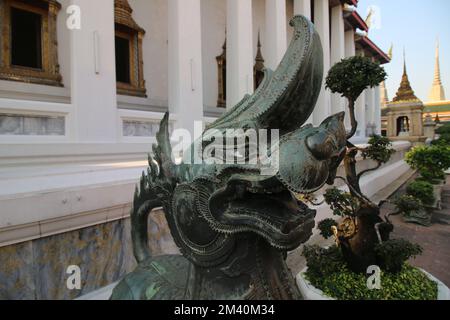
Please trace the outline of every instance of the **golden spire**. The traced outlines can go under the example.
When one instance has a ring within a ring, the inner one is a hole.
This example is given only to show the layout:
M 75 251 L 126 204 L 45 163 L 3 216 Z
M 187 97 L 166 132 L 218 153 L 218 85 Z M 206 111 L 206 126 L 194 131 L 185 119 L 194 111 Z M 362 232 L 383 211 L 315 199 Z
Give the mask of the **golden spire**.
M 400 86 L 396 94 L 396 96 L 393 100 L 394 102 L 411 101 L 421 101 L 415 96 L 414 92 L 411 87 L 407 72 L 406 63 L 406 56 L 404 51 L 404 65 L 403 74 Z
M 434 78 L 431 91 L 430 90 L 429 100 L 432 101 L 444 101 L 445 99 L 445 94 L 443 86 L 441 81 L 440 70 L 439 48 L 439 40 L 437 40 L 436 50 L 435 57 L 435 65 Z

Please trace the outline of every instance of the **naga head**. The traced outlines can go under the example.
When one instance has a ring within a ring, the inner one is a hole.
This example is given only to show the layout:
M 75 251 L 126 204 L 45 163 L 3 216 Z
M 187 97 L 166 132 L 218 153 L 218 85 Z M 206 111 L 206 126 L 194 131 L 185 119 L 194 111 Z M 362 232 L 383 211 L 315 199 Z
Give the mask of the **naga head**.
M 311 125 L 302 126 L 313 112 L 322 86 L 323 72 L 323 54 L 320 39 L 311 22 L 303 17 L 297 16 L 290 23 L 295 29 L 293 40 L 284 58 L 275 72 L 267 70 L 265 78 L 258 89 L 253 95 L 245 97 L 239 104 L 226 113 L 208 128 L 223 132 L 229 129 L 279 129 L 281 136 L 272 151 L 278 155 L 275 173 L 263 176 L 260 163 L 250 165 L 240 164 L 213 165 L 201 164 L 193 165 L 187 164 L 175 165 L 170 159 L 171 150 L 168 131 L 167 116 L 163 120 L 155 149 L 158 172 L 151 180 L 148 190 L 159 190 L 157 202 L 164 207 L 171 232 L 182 253 L 195 264 L 204 267 L 215 266 L 226 261 L 236 248 L 243 237 L 262 237 L 272 246 L 283 251 L 293 250 L 309 239 L 315 224 L 315 212 L 297 199 L 296 194 L 310 193 L 319 189 L 326 183 L 332 183 L 336 174 L 336 170 L 345 154 L 346 138 L 343 113 L 328 117 L 318 128 Z M 205 135 L 193 144 L 207 146 L 210 142 Z M 140 250 L 145 246 L 145 238 L 136 236 Z M 144 199 L 136 204 L 146 203 Z M 140 230 L 146 229 L 139 225 Z
M 264 176 L 257 170 L 245 169 L 245 166 L 228 168 L 219 177 L 221 182 L 215 189 L 211 189 L 207 209 L 204 215 L 216 231 L 229 234 L 247 232 L 254 233 L 266 239 L 272 246 L 284 250 L 291 250 L 308 240 L 314 227 L 315 211 L 310 209 L 298 199 L 297 195 L 315 192 L 324 186 L 327 182 L 332 184 L 338 167 L 346 153 L 346 132 L 344 124 L 344 113 L 340 113 L 326 119 L 318 128 L 309 125 L 281 137 L 277 148 L 273 152 L 278 152 L 278 172 L 272 176 Z

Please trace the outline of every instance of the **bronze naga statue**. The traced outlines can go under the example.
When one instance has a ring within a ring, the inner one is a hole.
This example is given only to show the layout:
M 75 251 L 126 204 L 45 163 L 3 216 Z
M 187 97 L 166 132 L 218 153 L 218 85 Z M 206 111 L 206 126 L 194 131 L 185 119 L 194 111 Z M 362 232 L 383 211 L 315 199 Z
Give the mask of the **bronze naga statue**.
M 276 71 L 266 70 L 263 82 L 255 93 L 246 97 L 237 105 L 208 127 L 204 134 L 192 144 L 191 151 L 200 146 L 204 149 L 213 143 L 210 131 L 222 133 L 230 129 L 279 130 L 280 137 L 269 154 L 278 154 L 276 169 L 272 174 L 262 174 L 261 154 L 257 154 L 255 163 L 217 163 L 192 161 L 198 154 L 189 151 L 181 164 L 174 164 L 168 129 L 168 113 L 163 120 L 149 162 L 148 173 L 144 173 L 135 194 L 131 216 L 134 253 L 139 264 L 135 271 L 125 277 L 113 291 L 112 299 L 301 299 L 296 283 L 286 264 L 286 254 L 308 240 L 315 225 L 315 212 L 300 201 L 296 195 L 314 192 L 326 183 L 333 184 L 337 168 L 346 153 L 346 131 L 343 123 L 344 113 L 329 117 L 317 128 L 310 125 L 302 126 L 312 113 L 322 86 L 323 74 L 323 54 L 320 39 L 311 22 L 302 16 L 297 16 L 290 22 L 296 31 L 285 56 Z M 152 257 L 148 247 L 147 218 L 153 208 L 163 208 L 172 236 L 182 255 Z

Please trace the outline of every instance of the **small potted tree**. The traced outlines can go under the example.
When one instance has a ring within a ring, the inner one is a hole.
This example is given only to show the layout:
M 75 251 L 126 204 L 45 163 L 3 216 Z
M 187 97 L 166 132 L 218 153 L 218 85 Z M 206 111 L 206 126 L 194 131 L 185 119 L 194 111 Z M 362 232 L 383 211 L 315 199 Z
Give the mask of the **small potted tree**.
M 420 176 L 407 187 L 407 191 L 405 195 L 396 200 L 398 210 L 395 214 L 403 213 L 404 221 L 419 224 L 425 226 L 430 226 L 432 222 L 432 215 L 434 211 L 441 209 L 441 196 L 443 187 L 445 183 L 445 172 L 450 166 L 450 145 L 448 144 L 445 127 L 441 127 L 443 134 L 440 139 L 433 141 L 432 146 L 418 146 L 406 154 L 406 161 L 411 167 L 419 172 Z
M 390 298 L 409 299 L 437 299 L 437 282 L 430 280 L 426 274 L 404 263 L 409 259 L 421 253 L 421 247 L 401 239 L 389 239 L 394 228 L 388 217 L 381 218 L 379 204 L 374 203 L 362 193 L 360 182 L 364 175 L 379 168 L 389 160 L 393 152 L 389 139 L 376 135 L 371 137 L 367 147 L 356 146 L 349 140 L 356 134 L 358 125 L 355 114 L 355 102 L 365 89 L 376 86 L 386 78 L 386 73 L 380 65 L 364 57 L 356 56 L 342 60 L 330 69 L 325 85 L 331 92 L 340 94 L 347 99 L 351 128 L 347 136 L 347 153 L 344 159 L 345 176 L 336 178 L 343 181 L 349 191 L 334 188 L 327 190 L 324 196 L 325 201 L 340 220 L 327 219 L 319 223 L 318 227 L 325 238 L 334 237 L 337 244 L 329 248 L 321 248 L 317 246 L 306 246 L 303 253 L 306 258 L 308 269 L 299 275 L 299 284 L 302 291 L 302 284 L 309 283 L 308 287 L 317 293 L 312 297 L 325 296 L 340 299 L 386 299 Z M 366 274 L 370 266 L 378 266 L 381 270 L 383 278 L 388 285 L 382 290 L 371 290 L 367 287 Z M 372 160 L 377 164 L 373 167 L 360 172 L 357 171 L 357 155 Z

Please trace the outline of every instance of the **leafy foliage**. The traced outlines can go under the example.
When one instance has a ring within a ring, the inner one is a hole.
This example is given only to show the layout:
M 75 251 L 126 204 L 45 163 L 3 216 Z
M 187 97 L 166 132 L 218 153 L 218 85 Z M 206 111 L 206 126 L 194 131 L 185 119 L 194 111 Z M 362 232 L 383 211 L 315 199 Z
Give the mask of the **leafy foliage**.
M 450 124 L 448 123 L 444 125 L 436 130 L 436 133 L 440 135 L 445 134 L 450 134 Z
M 382 270 L 381 275 L 381 290 L 370 290 L 367 286 L 367 276 L 362 273 L 357 273 L 353 272 L 347 268 L 341 252 L 336 245 L 328 248 L 323 248 L 316 246 L 305 246 L 303 253 L 307 261 L 307 265 L 308 269 L 305 275 L 306 279 L 315 287 L 323 291 L 326 296 L 341 300 L 437 300 L 437 284 L 429 279 L 423 272 L 405 263 L 400 273 L 390 273 Z
M 354 217 L 359 207 L 358 199 L 354 197 L 349 193 L 340 190 L 336 188 L 332 188 L 327 190 L 324 196 L 326 202 L 330 207 L 333 211 L 333 214 L 337 216 L 349 216 Z
M 347 58 L 336 64 L 329 71 L 326 81 L 326 86 L 331 92 L 340 94 L 350 100 L 355 101 L 367 87 L 374 87 L 386 79 L 387 75 L 383 67 L 366 57 L 356 56 Z
M 450 166 L 450 147 L 438 145 L 431 146 L 420 146 L 413 149 L 407 153 L 406 157 L 406 161 L 413 169 L 417 169 L 423 178 L 427 180 L 432 181 L 436 179 L 441 180 L 445 178 L 445 172 Z
M 341 269 L 345 263 L 341 251 L 337 246 L 333 246 L 329 248 L 323 248 L 319 246 L 315 245 L 311 246 L 305 245 L 303 249 L 302 255 L 306 258 L 307 262 L 308 272 L 313 275 L 319 277 L 325 277 Z
M 340 300 L 436 300 L 438 293 L 437 284 L 426 276 L 423 272 L 418 269 L 406 264 L 403 268 L 401 272 L 396 274 L 381 272 L 381 290 L 370 290 L 367 286 L 367 279 L 365 275 L 352 272 L 343 265 L 340 265 L 335 271 L 324 276 L 319 276 L 308 269 L 305 275 L 308 281 L 315 287 L 323 291 L 325 295 Z
M 369 146 L 363 150 L 362 155 L 364 159 L 368 158 L 373 160 L 381 164 L 387 163 L 390 159 L 395 150 L 391 148 L 392 144 L 388 138 L 377 135 L 375 135 L 370 138 L 368 142 Z
M 440 136 L 439 139 L 432 142 L 433 145 L 444 146 L 450 147 L 450 124 L 445 124 L 445 125 L 437 129 L 436 132 Z
M 423 208 L 423 203 L 418 199 L 412 196 L 408 195 L 405 195 L 395 200 L 395 204 L 398 209 L 402 212 L 407 213 Z
M 379 260 L 380 266 L 382 269 L 388 272 L 394 272 L 392 273 L 400 272 L 404 264 L 409 258 L 414 257 L 422 253 L 422 249 L 419 245 L 411 243 L 404 239 L 392 239 L 379 244 L 375 248 L 375 252 Z
M 431 205 L 434 203 L 435 199 L 434 192 L 434 188 L 432 184 L 426 181 L 417 180 L 410 184 L 407 188 L 407 194 L 416 198 L 420 200 L 423 204 L 427 205 Z
M 326 239 L 331 238 L 329 237 L 333 236 L 332 228 L 333 226 L 337 226 L 338 224 L 334 219 L 328 218 L 329 219 L 325 219 L 319 222 L 317 227 L 321 232 L 320 234 Z

